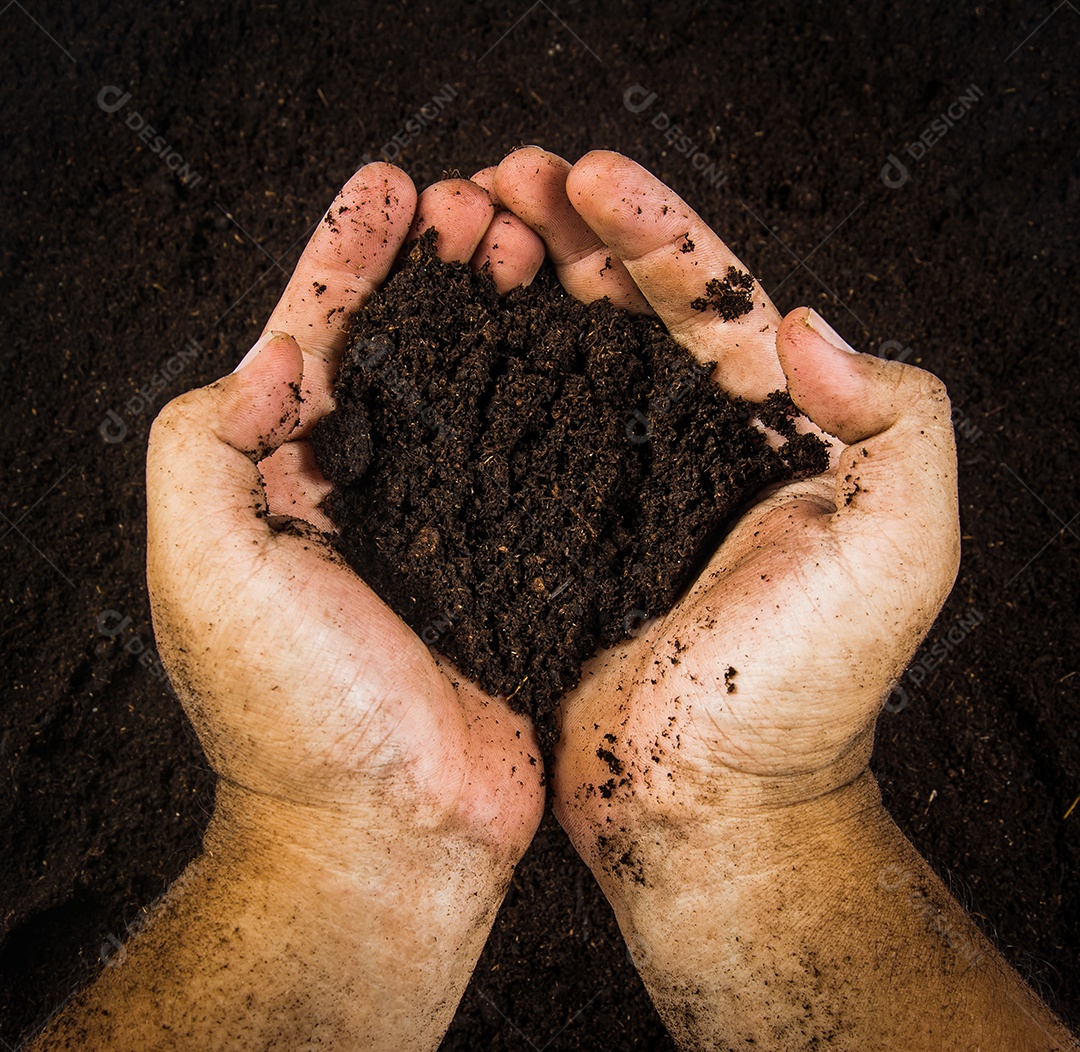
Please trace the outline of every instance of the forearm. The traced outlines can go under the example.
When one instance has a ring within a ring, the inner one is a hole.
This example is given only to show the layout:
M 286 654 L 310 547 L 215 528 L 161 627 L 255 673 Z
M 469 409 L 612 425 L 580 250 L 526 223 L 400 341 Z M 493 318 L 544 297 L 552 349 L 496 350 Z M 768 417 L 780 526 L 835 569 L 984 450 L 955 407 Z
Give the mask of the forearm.
M 1080 1046 L 987 941 L 883 810 L 869 775 L 830 799 L 800 806 L 764 839 L 755 836 L 764 826 L 748 818 L 717 831 L 708 850 L 684 848 L 679 837 L 671 838 L 654 869 L 644 868 L 645 886 L 618 880 L 608 889 L 651 996 L 680 1046 L 691 1050 L 751 1047 L 785 1050 L 819 1047 L 895 1050 L 999 1049 L 1010 1050 L 1076 1049 Z
M 216 816 L 206 838 L 206 850 L 181 876 L 144 927 L 92 986 L 76 997 L 39 1038 L 34 1050 L 70 1047 L 89 1049 L 288 1049 L 311 1047 L 421 1050 L 437 1048 L 480 953 L 508 881 L 480 850 L 470 859 L 470 845 L 447 843 L 445 869 L 411 869 L 407 845 L 379 844 L 375 835 L 355 867 L 310 866 L 305 852 L 281 841 L 260 842 L 222 827 Z

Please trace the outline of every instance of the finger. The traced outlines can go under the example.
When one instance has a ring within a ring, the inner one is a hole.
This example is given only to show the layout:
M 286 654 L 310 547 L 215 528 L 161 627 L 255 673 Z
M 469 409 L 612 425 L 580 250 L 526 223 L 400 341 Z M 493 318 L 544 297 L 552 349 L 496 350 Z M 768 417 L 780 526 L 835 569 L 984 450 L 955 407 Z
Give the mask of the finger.
M 268 511 L 271 516 L 285 516 L 302 519 L 326 533 L 336 532 L 336 527 L 319 506 L 333 488 L 317 465 L 311 443 L 305 440 L 287 442 L 259 465 L 265 486 Z
M 727 280 L 729 266 L 746 273 L 741 261 L 691 208 L 663 183 L 637 163 L 616 153 L 595 150 L 578 161 L 566 178 L 566 193 L 580 216 L 622 263 L 669 331 L 702 362 L 717 362 L 716 379 L 729 394 L 758 401 L 785 384 L 775 349 L 775 334 L 780 315 L 755 280 L 749 295 L 751 309 L 744 315 L 725 321 L 714 309 L 698 310 L 691 306 L 692 301 L 707 297 L 706 284 L 712 279 Z
M 648 303 L 618 259 L 578 214 L 567 199 L 566 178 L 572 167 L 563 158 L 536 147 L 526 147 L 507 156 L 496 169 L 495 186 L 500 202 L 518 216 L 542 238 L 560 281 L 567 292 L 586 303 L 608 296 L 615 305 L 637 311 L 650 311 Z
M 248 365 L 214 384 L 188 393 L 166 405 L 152 427 L 147 456 L 147 577 L 155 623 L 162 632 L 163 656 L 175 684 L 189 703 L 207 690 L 215 660 L 236 661 L 238 637 L 256 629 L 265 653 L 289 647 L 294 624 L 280 617 L 259 618 L 258 606 L 278 603 L 284 591 L 292 595 L 318 578 L 317 600 L 301 605 L 302 614 L 322 623 L 331 648 L 344 617 L 356 634 L 371 632 L 376 641 L 394 639 L 400 647 L 401 621 L 345 566 L 324 537 L 306 529 L 281 530 L 268 513 L 260 478 L 260 464 L 269 450 L 287 448 L 300 416 L 299 388 L 304 361 L 301 349 L 289 336 L 274 338 Z M 194 656 L 173 645 L 192 624 L 193 616 L 206 637 L 206 651 Z M 289 696 L 289 684 L 282 683 L 282 699 Z
M 272 532 L 266 521 L 266 506 L 257 462 L 286 442 L 300 421 L 300 401 L 297 393 L 305 359 L 293 338 L 282 334 L 270 340 L 250 363 L 214 384 L 186 393 L 165 406 L 152 427 L 147 457 L 148 531 L 151 558 L 164 559 L 173 566 L 198 566 L 227 552 L 266 542 Z
M 530 284 L 543 262 L 545 251 L 543 241 L 522 220 L 501 206 L 495 186 L 496 166 L 489 166 L 475 173 L 470 181 L 484 188 L 497 208 L 495 216 L 476 250 L 472 259 L 472 266 L 478 270 L 486 265 L 500 294 L 516 287 Z
M 520 220 L 506 212 L 497 213 L 491 196 L 483 186 L 470 180 L 456 179 L 434 184 L 421 194 L 411 236 L 417 237 L 432 226 L 438 230 L 437 253 L 441 259 L 454 262 L 470 261 L 475 270 L 487 264 L 499 292 L 503 293 L 531 281 L 543 261 L 543 242 Z
M 508 211 L 500 211 L 495 215 L 472 257 L 472 266 L 478 270 L 486 265 L 498 291 L 504 293 L 516 287 L 530 284 L 543 262 L 545 250 L 543 241 L 520 219 Z
M 397 167 L 380 162 L 362 167 L 342 188 L 310 239 L 283 294 L 263 332 L 279 331 L 291 334 L 305 354 L 302 416 L 297 435 L 302 435 L 332 407 L 331 389 L 346 339 L 346 327 L 351 314 L 361 307 L 386 277 L 404 241 L 414 214 L 416 195 L 411 179 Z
M 465 179 L 452 179 L 435 183 L 423 191 L 417 204 L 416 215 L 409 233 L 409 240 L 416 238 L 432 227 L 438 231 L 437 256 L 447 262 L 468 262 L 475 252 L 495 213 L 495 206 L 483 188 Z
M 494 204 L 498 207 L 502 207 L 495 188 L 495 174 L 498 166 L 490 166 L 482 169 L 475 173 L 470 179 L 470 181 L 482 187 L 488 194 Z
M 892 562 L 905 563 L 909 553 L 938 552 L 936 565 L 943 588 L 942 602 L 953 582 L 959 558 L 959 536 L 956 453 L 948 396 L 940 380 L 919 368 L 853 352 L 818 315 L 807 307 L 788 313 L 778 332 L 777 347 L 794 403 L 821 428 L 846 443 L 837 468 L 834 520 L 840 528 L 864 534 L 870 518 L 875 539 L 888 538 Z

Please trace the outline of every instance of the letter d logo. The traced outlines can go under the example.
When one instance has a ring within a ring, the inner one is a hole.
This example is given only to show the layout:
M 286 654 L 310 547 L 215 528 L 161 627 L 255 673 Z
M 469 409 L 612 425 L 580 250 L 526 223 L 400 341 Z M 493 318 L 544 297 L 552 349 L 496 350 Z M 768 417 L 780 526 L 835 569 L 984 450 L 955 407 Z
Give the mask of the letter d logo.
M 904 710 L 909 703 L 909 696 L 906 690 L 897 682 L 891 689 L 883 705 L 884 711 L 895 714 Z
M 125 420 L 113 410 L 109 409 L 104 420 L 99 425 L 99 432 L 106 443 L 113 444 L 120 442 L 126 437 L 128 430 Z
M 97 95 L 97 104 L 104 111 L 108 113 L 115 113 L 120 109 L 130 100 L 131 96 L 129 92 L 123 92 L 119 86 L 104 86 Z
M 655 92 L 650 92 L 640 83 L 629 88 L 624 92 L 623 99 L 625 108 L 633 113 L 640 113 L 649 107 L 655 100 L 657 96 Z
M 895 154 L 890 153 L 887 158 L 888 162 L 881 171 L 881 179 L 885 186 L 891 189 L 899 188 L 906 184 L 909 178 L 909 173 L 907 168 Z

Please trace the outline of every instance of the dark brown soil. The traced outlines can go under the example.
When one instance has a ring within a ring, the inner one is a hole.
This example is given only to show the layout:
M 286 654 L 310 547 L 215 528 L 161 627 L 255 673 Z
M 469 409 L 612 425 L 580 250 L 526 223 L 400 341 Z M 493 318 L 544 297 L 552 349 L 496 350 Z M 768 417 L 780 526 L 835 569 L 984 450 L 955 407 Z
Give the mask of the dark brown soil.
M 313 2 L 158 5 L 25 0 L 0 12 L 5 51 L 0 136 L 4 157 L 0 238 L 0 388 L 4 396 L 0 466 L 3 678 L 0 716 L 0 1047 L 13 1046 L 87 977 L 198 850 L 214 781 L 157 663 L 144 589 L 144 449 L 151 417 L 169 397 L 230 370 L 258 335 L 312 226 L 365 154 L 395 158 L 422 187 L 450 167 L 468 174 L 523 142 L 538 142 L 571 158 L 600 145 L 639 159 L 694 206 L 759 277 L 781 310 L 812 304 L 855 346 L 931 368 L 948 383 L 957 423 L 964 553 L 958 584 L 879 725 L 874 766 L 893 816 L 1013 961 L 1076 1024 L 1080 1022 L 1080 804 L 1080 635 L 1078 296 L 1080 216 L 1080 20 L 1071 4 L 908 6 L 767 0 L 757 4 L 481 0 L 468 4 Z M 557 1052 L 672 1048 L 628 959 L 610 910 L 559 828 L 547 822 L 521 864 L 444 1047 Z M 144 121 L 173 146 L 164 156 L 138 137 Z M 131 98 L 112 113 L 97 98 L 113 85 Z M 176 153 L 191 169 L 184 179 L 166 163 Z M 938 118 L 964 93 L 958 120 Z
M 350 324 L 351 340 L 335 389 L 336 410 L 317 425 L 312 437 L 317 463 L 335 488 L 324 506 L 339 529 L 338 546 L 351 565 L 414 630 L 488 690 L 534 718 L 546 752 L 557 740 L 557 699 L 578 682 L 583 661 L 597 650 L 631 636 L 644 621 L 667 611 L 726 522 L 765 486 L 826 469 L 828 449 L 816 436 L 794 434 L 794 409 L 781 391 L 761 405 L 728 399 L 701 365 L 652 318 L 613 308 L 607 300 L 585 305 L 567 295 L 546 267 L 531 284 L 500 298 L 489 275 L 437 260 L 433 230 L 413 246 L 404 265 Z M 749 312 L 751 278 L 732 269 L 728 278 L 708 281 L 708 294 L 729 319 Z M 750 422 L 756 416 L 778 421 L 789 437 L 778 452 Z

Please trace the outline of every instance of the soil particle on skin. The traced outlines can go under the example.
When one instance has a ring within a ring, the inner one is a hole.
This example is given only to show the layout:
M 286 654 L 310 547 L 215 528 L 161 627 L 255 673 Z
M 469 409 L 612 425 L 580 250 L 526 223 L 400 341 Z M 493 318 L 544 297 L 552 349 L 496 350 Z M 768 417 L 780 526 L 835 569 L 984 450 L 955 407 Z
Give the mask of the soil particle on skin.
M 621 775 L 623 771 L 623 764 L 611 750 L 600 747 L 596 751 L 596 756 L 607 764 L 613 775 Z
M 750 274 L 741 271 L 730 265 L 724 279 L 712 278 L 706 283 L 705 290 L 706 295 L 692 300 L 690 304 L 692 309 L 703 312 L 713 309 L 724 321 L 731 321 L 751 312 L 753 308 L 752 298 L 754 279 Z M 691 251 L 694 246 L 690 243 L 691 247 L 683 251 Z
M 553 745 L 555 700 L 578 681 L 582 662 L 598 648 L 628 638 L 642 617 L 659 615 L 676 600 L 701 552 L 732 514 L 769 483 L 825 469 L 827 448 L 815 437 L 795 435 L 790 401 L 779 391 L 764 406 L 730 400 L 655 319 L 615 309 L 606 300 L 587 305 L 568 297 L 546 270 L 530 286 L 500 298 L 490 277 L 436 259 L 434 230 L 415 243 L 401 269 L 355 318 L 335 394 L 338 408 L 315 428 L 313 442 L 318 464 L 335 487 L 324 508 L 340 530 L 338 546 L 351 565 L 418 634 L 491 692 L 506 695 L 515 709 L 533 715 L 545 746 Z M 755 416 L 776 423 L 789 438 L 777 452 L 748 421 Z

